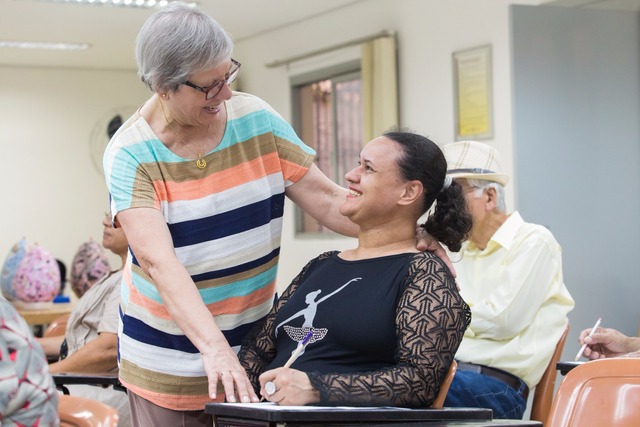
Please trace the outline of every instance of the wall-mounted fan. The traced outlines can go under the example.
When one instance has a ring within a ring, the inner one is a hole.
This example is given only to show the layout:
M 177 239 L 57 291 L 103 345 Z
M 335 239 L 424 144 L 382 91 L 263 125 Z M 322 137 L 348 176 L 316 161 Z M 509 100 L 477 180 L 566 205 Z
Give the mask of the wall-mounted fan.
M 90 148 L 90 156 L 95 169 L 102 177 L 104 173 L 103 168 L 103 154 L 112 134 L 119 128 L 121 124 L 125 121 L 136 111 L 137 107 L 127 106 L 116 108 L 103 115 L 95 124 L 91 132 L 89 140 Z

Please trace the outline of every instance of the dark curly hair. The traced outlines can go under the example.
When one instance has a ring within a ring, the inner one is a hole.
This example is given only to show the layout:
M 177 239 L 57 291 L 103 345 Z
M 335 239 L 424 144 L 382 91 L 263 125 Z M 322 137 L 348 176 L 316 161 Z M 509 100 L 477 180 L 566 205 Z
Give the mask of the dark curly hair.
M 445 245 L 453 252 L 459 251 L 472 226 L 472 218 L 467 208 L 466 199 L 461 187 L 456 182 L 451 182 L 447 188 L 443 188 L 446 176 L 447 165 L 445 157 L 437 144 L 425 137 L 408 131 L 393 130 L 384 133 L 384 136 L 400 144 L 403 148 L 403 154 L 397 159 L 401 175 L 407 180 L 419 180 L 423 185 L 424 189 L 422 213 L 427 212 L 435 200 L 436 204 L 433 211 L 422 226 L 430 235 Z

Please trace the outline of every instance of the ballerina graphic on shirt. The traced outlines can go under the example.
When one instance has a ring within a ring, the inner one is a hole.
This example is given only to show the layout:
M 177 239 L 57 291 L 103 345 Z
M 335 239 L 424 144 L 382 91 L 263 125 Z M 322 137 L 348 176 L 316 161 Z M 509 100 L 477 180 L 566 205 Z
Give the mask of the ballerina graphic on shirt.
M 362 279 L 361 276 L 350 280 L 331 293 L 317 300 L 316 299 L 322 291 L 320 289 L 307 294 L 305 298 L 306 308 L 299 311 L 277 325 L 275 329 L 275 333 L 276 337 L 281 326 L 290 338 L 296 342 L 300 342 L 312 331 L 312 335 L 306 344 L 321 340 L 327 333 L 327 328 L 314 328 L 313 323 L 317 310 L 318 305 L 339 292 L 352 283 Z M 305 317 L 302 327 L 296 327 L 284 324 L 301 316 Z

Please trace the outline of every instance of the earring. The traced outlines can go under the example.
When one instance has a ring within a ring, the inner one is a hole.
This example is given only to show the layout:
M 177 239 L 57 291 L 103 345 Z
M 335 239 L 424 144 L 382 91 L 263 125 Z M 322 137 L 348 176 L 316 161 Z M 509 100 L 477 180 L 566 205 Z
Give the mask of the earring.
M 166 93 L 162 93 L 161 96 L 162 98 L 166 98 L 167 94 L 166 96 Z

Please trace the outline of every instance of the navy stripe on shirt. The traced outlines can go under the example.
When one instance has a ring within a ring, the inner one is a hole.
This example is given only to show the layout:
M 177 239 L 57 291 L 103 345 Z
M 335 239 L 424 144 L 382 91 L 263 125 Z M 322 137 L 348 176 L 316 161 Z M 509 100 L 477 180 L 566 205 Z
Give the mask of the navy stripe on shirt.
M 199 351 L 186 336 L 169 334 L 158 330 L 131 316 L 123 315 L 123 330 L 125 335 L 137 341 L 145 344 L 168 349 L 172 349 L 194 354 L 199 353 Z M 241 325 L 232 330 L 226 331 L 222 331 L 230 346 L 236 346 L 240 345 L 244 337 L 255 324 L 262 321 L 262 318 L 258 320 L 247 324 Z
M 284 193 L 279 193 L 267 199 L 242 207 L 233 210 L 208 217 L 168 225 L 174 243 L 174 247 L 179 248 L 230 236 L 267 224 L 276 218 L 282 218 L 284 210 Z

